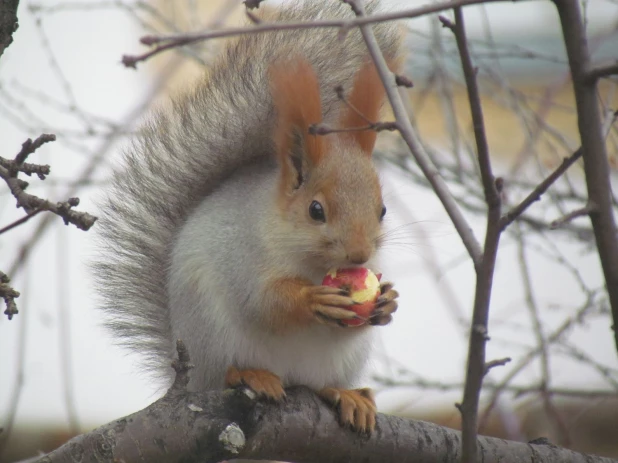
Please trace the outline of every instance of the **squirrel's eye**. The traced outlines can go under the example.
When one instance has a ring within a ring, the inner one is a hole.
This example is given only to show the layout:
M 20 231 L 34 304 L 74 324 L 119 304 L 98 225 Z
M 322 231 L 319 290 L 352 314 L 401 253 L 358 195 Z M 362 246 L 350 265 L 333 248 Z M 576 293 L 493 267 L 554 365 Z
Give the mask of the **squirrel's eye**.
M 383 206 L 381 212 L 380 216 L 380 220 L 382 220 L 384 217 L 386 213 L 386 211 L 387 211 L 385 206 Z
M 323 207 L 319 202 L 314 200 L 310 205 L 309 207 L 309 211 L 310 217 L 314 220 L 322 222 L 326 221 Z

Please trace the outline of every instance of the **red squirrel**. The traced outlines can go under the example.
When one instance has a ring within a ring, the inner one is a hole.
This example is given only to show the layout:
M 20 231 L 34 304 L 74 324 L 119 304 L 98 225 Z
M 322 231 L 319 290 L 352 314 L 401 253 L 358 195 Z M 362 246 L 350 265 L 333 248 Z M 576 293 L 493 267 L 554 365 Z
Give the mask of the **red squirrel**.
M 242 36 L 231 42 L 203 79 L 194 88 L 154 113 L 126 153 L 103 204 L 101 253 L 95 265 L 98 284 L 109 319 L 108 324 L 121 341 L 146 357 L 146 365 L 169 381 L 176 338 L 185 341 L 195 365 L 188 388 L 192 390 L 245 386 L 266 398 L 280 401 L 289 385 L 307 385 L 337 409 L 341 423 L 361 432 L 371 432 L 375 425 L 375 403 L 370 389 L 351 389 L 367 362 L 376 327 L 390 322 L 397 305 L 397 292 L 385 282 L 368 323 L 360 327 L 347 327 L 341 320 L 357 317 L 350 307 L 356 303 L 345 290 L 320 284 L 329 269 L 362 266 L 371 268 L 382 237 L 381 226 L 385 211 L 378 175 L 371 157 L 377 133 L 372 130 L 357 130 L 377 120 L 385 92 L 358 30 L 351 30 L 343 37 L 337 29 L 311 28 Z M 305 0 L 266 14 L 267 21 L 303 21 L 354 17 L 349 7 L 338 0 Z M 381 24 L 373 27 L 381 49 L 393 70 L 399 62 L 400 34 L 393 25 Z M 313 136 L 310 126 L 321 123 L 343 131 Z M 377 3 L 371 2 L 367 11 L 374 11 Z

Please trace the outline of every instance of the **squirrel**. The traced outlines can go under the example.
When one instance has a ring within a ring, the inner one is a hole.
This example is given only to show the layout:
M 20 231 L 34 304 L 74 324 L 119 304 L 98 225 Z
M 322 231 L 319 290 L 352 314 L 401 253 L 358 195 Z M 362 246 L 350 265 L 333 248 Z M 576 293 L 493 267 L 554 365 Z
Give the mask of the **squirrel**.
M 382 283 L 374 312 L 363 327 L 347 327 L 342 320 L 358 317 L 349 307 L 355 304 L 347 290 L 320 285 L 329 269 L 371 265 L 381 241 L 381 226 L 385 211 L 378 174 L 371 158 L 376 136 L 375 130 L 357 130 L 376 120 L 386 92 L 358 30 L 311 28 L 242 35 L 231 42 L 198 85 L 153 113 L 125 153 L 101 205 L 100 252 L 94 265 L 96 282 L 108 319 L 106 323 L 121 343 L 145 356 L 144 366 L 171 383 L 176 338 L 185 341 L 194 365 L 188 388 L 194 390 L 247 387 L 264 399 L 282 400 L 287 386 L 306 385 L 337 410 L 340 422 L 361 433 L 374 430 L 376 409 L 371 389 L 350 389 L 367 363 L 376 326 L 390 322 L 397 305 L 397 292 L 390 283 Z M 304 0 L 261 14 L 261 20 L 291 22 L 355 17 L 349 7 L 338 0 Z M 381 24 L 373 26 L 381 50 L 393 71 L 400 65 L 400 32 L 393 25 Z M 309 129 L 319 122 L 340 129 L 318 136 Z M 367 12 L 376 11 L 377 1 L 368 2 Z

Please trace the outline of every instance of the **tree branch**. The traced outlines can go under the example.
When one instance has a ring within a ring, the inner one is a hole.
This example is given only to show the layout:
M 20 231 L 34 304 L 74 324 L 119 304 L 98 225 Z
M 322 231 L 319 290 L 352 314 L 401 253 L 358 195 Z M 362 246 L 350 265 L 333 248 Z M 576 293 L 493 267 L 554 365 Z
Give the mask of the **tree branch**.
M 541 197 L 549 188 L 555 182 L 582 156 L 583 152 L 581 145 L 573 154 L 566 158 L 564 158 L 562 163 L 547 177 L 518 205 L 512 209 L 501 218 L 501 227 L 503 230 L 511 224 L 515 220 L 519 218 L 524 211 L 536 201 L 540 200 Z M 603 137 L 606 138 L 618 116 L 617 110 L 608 117 L 603 125 Z M 575 215 L 561 222 L 560 220 L 554 221 L 550 224 L 550 229 L 555 229 L 560 222 L 563 223 L 575 217 Z
M 148 407 L 134 414 L 114 421 L 73 439 L 58 449 L 39 459 L 40 463 L 56 463 L 73 462 L 78 454 L 82 461 L 165 462 L 192 462 L 213 463 L 228 459 L 239 458 L 291 461 L 301 463 L 340 463 L 360 461 L 373 462 L 395 461 L 401 463 L 460 461 L 460 432 L 430 423 L 378 414 L 376 430 L 371 437 L 362 436 L 340 426 L 332 410 L 307 388 L 296 387 L 287 390 L 287 400 L 280 405 L 256 400 L 238 390 L 214 391 L 195 393 L 182 391 L 168 394 Z M 479 452 L 484 463 L 494 463 L 508 461 L 537 461 L 561 463 L 614 463 L 618 461 L 608 458 L 585 455 L 551 445 L 534 445 L 481 436 L 478 440 Z
M 586 76 L 587 83 L 594 83 L 600 78 L 614 76 L 618 75 L 618 61 L 613 61 L 615 62 L 603 65 L 599 65 L 590 69 L 587 73 Z
M 17 9 L 19 4 L 19 0 L 0 0 L 0 58 L 4 51 L 13 41 L 12 35 L 18 29 Z
M 524 200 L 505 214 L 500 221 L 500 227 L 503 230 L 519 217 L 523 212 L 535 202 L 541 199 L 541 197 L 549 188 L 555 182 L 581 157 L 583 152 L 581 146 L 573 154 L 566 158 L 564 158 L 562 163 L 532 191 L 530 193 Z
M 146 60 L 157 54 L 167 50 L 205 40 L 257 33 L 261 33 L 282 30 L 295 30 L 311 28 L 339 28 L 344 31 L 354 27 L 381 22 L 392 21 L 402 19 L 409 19 L 443 11 L 454 7 L 502 1 L 507 0 L 453 0 L 434 4 L 391 13 L 378 14 L 366 17 L 365 16 L 350 20 L 327 20 L 307 22 L 274 23 L 260 22 L 256 24 L 254 15 L 248 16 L 256 26 L 230 28 L 215 30 L 208 30 L 203 32 L 162 36 L 145 36 L 140 39 L 141 43 L 147 45 L 157 45 L 154 49 L 141 55 L 124 55 L 121 61 L 127 67 L 135 68 L 138 63 Z
M 66 201 L 55 203 L 24 192 L 29 184 L 17 177 L 20 172 L 29 175 L 36 173 L 43 181 L 50 170 L 48 165 L 25 164 L 26 159 L 40 147 L 44 144 L 56 140 L 55 134 L 43 134 L 35 140 L 28 139 L 23 143 L 20 152 L 11 160 L 0 157 L 0 176 L 6 183 L 17 202 L 17 207 L 23 208 L 28 215 L 38 211 L 49 211 L 63 218 L 65 224 L 71 223 L 83 230 L 89 230 L 97 218 L 85 212 L 79 212 L 72 209 L 79 204 L 79 198 L 70 198 Z
M 583 153 L 584 169 L 589 200 L 595 207 L 589 214 L 604 275 L 612 312 L 615 345 L 618 351 L 618 236 L 613 211 L 611 195 L 610 170 L 596 95 L 596 81 L 590 82 L 587 78 L 590 67 L 590 60 L 585 31 L 581 16 L 578 0 L 554 0 L 560 18 L 575 94 L 578 123 Z
M 44 144 L 56 140 L 55 134 L 43 134 L 34 140 L 28 139 L 22 144 L 22 148 L 13 159 L 0 158 L 0 178 L 5 181 L 11 193 L 17 202 L 17 207 L 24 209 L 27 215 L 0 229 L 0 235 L 24 223 L 42 211 L 49 211 L 63 218 L 66 225 L 71 223 L 83 230 L 88 230 L 98 219 L 90 214 L 73 210 L 79 203 L 79 198 L 70 198 L 66 201 L 55 203 L 24 192 L 29 184 L 17 177 L 21 173 L 28 175 L 36 174 L 43 181 L 50 172 L 50 167 L 46 165 L 30 164 L 25 162 L 29 156 Z M 0 297 L 4 300 L 6 307 L 4 313 L 10 321 L 14 315 L 19 314 L 15 300 L 20 294 L 7 284 L 10 280 L 6 274 L 0 272 Z
M 590 389 L 545 387 L 542 385 L 520 386 L 508 385 L 497 385 L 492 382 L 484 381 L 483 388 L 484 392 L 493 391 L 499 388 L 503 391 L 509 392 L 513 394 L 518 398 L 526 395 L 544 393 L 550 396 L 575 398 L 594 399 L 618 398 L 618 392 L 614 389 Z M 443 381 L 424 379 L 405 380 L 407 379 L 396 380 L 389 377 L 374 375 L 373 379 L 385 387 L 392 388 L 405 388 L 426 390 L 447 392 L 448 391 L 459 391 L 464 387 L 463 383 L 456 382 L 452 383 L 448 383 Z
M 566 214 L 558 219 L 555 220 L 550 223 L 550 229 L 556 229 L 571 221 L 576 218 L 586 216 L 590 214 L 594 209 L 594 204 L 589 204 L 585 206 L 572 211 L 570 213 Z
M 480 265 L 482 254 L 481 248 L 471 228 L 462 213 L 447 185 L 430 159 L 413 129 L 403 102 L 398 90 L 398 86 L 394 74 L 389 70 L 370 25 L 361 25 L 360 29 L 371 57 L 375 65 L 386 91 L 387 97 L 392 108 L 398 129 L 419 167 L 435 192 L 453 223 L 476 268 Z M 364 8 L 360 2 L 347 0 L 346 3 L 351 4 L 359 19 L 365 18 Z M 445 3 L 438 6 L 447 5 Z
M 492 171 L 479 92 L 476 77 L 476 71 L 472 63 L 468 47 L 462 9 L 454 8 L 455 24 L 441 16 L 440 21 L 454 33 L 461 61 L 466 86 L 476 142 L 477 154 L 487 211 L 487 221 L 484 247 L 481 265 L 477 266 L 477 275 L 473 313 L 470 331 L 465 383 L 462 403 L 458 407 L 462 416 L 462 463 L 475 463 L 478 459 L 477 433 L 478 429 L 478 409 L 483 380 L 489 365 L 486 361 L 486 343 L 488 339 L 488 321 L 494 270 L 501 231 L 500 223 L 501 205 L 500 193 Z
M 0 270 L 0 297 L 4 300 L 6 307 L 4 313 L 10 321 L 14 315 L 18 314 L 18 310 L 15 301 L 15 299 L 19 297 L 20 293 L 13 288 L 13 287 L 9 285 L 10 281 L 9 277 Z

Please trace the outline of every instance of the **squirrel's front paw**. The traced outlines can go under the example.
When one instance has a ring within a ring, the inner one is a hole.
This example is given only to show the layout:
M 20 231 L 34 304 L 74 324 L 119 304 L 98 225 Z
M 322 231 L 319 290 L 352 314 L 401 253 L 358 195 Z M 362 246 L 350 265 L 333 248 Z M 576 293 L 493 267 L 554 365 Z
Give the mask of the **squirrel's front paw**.
M 380 290 L 380 295 L 376 301 L 376 306 L 369 319 L 368 323 L 372 325 L 387 325 L 392 319 L 392 314 L 397 310 L 398 306 L 396 299 L 399 295 L 397 291 L 393 289 L 393 284 L 389 282 L 381 283 Z
M 319 391 L 318 395 L 331 405 L 337 409 L 339 421 L 342 426 L 349 426 L 357 432 L 370 433 L 374 431 L 376 420 L 376 406 L 372 390 L 368 388 L 350 390 L 326 387 Z
M 349 296 L 349 292 L 343 289 L 326 286 L 308 286 L 302 289 L 303 295 L 306 298 L 308 307 L 317 321 L 324 324 L 346 327 L 342 320 L 357 319 L 364 320 L 353 311 L 344 308 L 355 304 L 356 302 Z
M 286 396 L 281 380 L 278 376 L 268 370 L 256 369 L 250 369 L 240 370 L 232 366 L 226 372 L 225 383 L 226 387 L 233 388 L 243 386 L 248 387 L 260 397 L 279 401 Z

